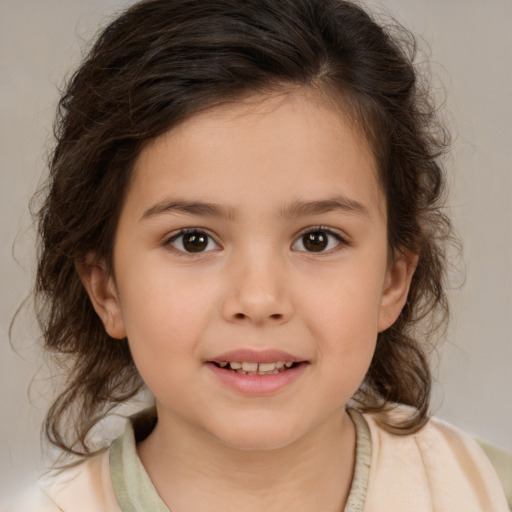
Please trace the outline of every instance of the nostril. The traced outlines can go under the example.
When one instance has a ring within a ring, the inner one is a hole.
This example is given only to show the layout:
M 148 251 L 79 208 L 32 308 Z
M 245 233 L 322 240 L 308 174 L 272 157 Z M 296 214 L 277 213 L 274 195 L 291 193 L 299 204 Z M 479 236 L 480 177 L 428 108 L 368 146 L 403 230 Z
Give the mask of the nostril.
M 276 320 L 280 320 L 284 317 L 283 316 L 282 314 L 275 313 L 277 314 L 271 314 L 270 317 L 271 319 Z
M 236 319 L 243 319 L 247 316 L 245 314 L 241 313 L 237 313 L 235 316 Z

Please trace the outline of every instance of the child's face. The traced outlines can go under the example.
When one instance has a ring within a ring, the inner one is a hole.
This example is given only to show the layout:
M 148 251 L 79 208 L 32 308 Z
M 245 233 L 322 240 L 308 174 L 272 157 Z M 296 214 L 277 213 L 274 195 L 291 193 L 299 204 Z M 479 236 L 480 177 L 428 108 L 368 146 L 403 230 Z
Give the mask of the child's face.
M 149 144 L 139 156 L 118 226 L 113 257 L 115 281 L 96 266 L 85 281 L 109 333 L 115 337 L 127 336 L 136 366 L 156 400 L 161 425 L 174 424 L 210 435 L 224 443 L 244 448 L 271 448 L 285 445 L 315 432 L 324 422 L 341 418 L 344 406 L 360 385 L 372 358 L 378 332 L 392 325 L 405 301 L 413 265 L 401 258 L 391 265 L 388 261 L 385 197 L 379 186 L 374 160 L 365 141 L 346 123 L 339 111 L 303 94 L 295 93 L 276 98 L 253 98 L 243 103 L 218 107 L 188 121 Z M 225 362 L 300 363 L 275 375 L 244 375 L 217 365 Z

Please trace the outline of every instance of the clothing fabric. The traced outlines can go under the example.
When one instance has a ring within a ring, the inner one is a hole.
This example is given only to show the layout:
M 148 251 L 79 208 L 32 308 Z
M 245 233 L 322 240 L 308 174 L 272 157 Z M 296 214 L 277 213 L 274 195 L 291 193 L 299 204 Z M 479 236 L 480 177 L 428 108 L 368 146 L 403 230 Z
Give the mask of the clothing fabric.
M 508 508 L 503 489 L 491 464 L 478 444 L 466 434 L 444 421 L 433 418 L 415 434 L 400 436 L 389 433 L 381 427 L 379 414 L 362 414 L 353 408 L 348 410 L 356 429 L 356 459 L 352 485 L 344 512 L 507 512 Z M 46 481 L 36 509 L 33 505 L 23 510 L 43 512 L 170 512 L 154 487 L 137 454 L 136 443 L 148 435 L 156 421 L 155 413 L 147 412 L 128 420 L 123 434 L 113 442 L 109 449 L 61 473 Z M 406 408 L 398 407 L 394 414 L 407 414 Z
M 481 446 L 497 473 L 505 492 L 505 494 L 509 508 L 512 510 L 512 451 L 504 449 L 477 439 L 478 444 Z

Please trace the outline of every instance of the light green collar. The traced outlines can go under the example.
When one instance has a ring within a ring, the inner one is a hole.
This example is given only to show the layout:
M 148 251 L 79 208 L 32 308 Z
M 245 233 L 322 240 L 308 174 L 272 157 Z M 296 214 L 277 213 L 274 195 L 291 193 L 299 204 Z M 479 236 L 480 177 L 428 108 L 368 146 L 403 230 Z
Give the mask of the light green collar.
M 122 512 L 171 512 L 158 494 L 145 469 L 137 453 L 136 443 L 147 437 L 156 423 L 156 410 L 152 408 L 130 417 L 126 424 L 123 434 L 111 444 L 109 459 L 111 476 L 116 497 Z M 350 492 L 344 512 L 363 512 L 369 474 L 371 455 L 371 443 L 369 430 L 366 421 L 360 413 L 353 409 L 348 410 L 356 429 L 356 459 L 353 479 Z

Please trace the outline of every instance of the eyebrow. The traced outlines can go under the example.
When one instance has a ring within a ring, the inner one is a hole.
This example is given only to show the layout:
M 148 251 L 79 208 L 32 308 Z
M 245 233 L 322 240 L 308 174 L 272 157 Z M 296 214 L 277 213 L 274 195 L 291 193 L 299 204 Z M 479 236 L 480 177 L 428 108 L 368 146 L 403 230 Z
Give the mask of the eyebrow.
M 235 216 L 235 212 L 233 208 L 227 207 L 212 203 L 197 201 L 175 200 L 164 200 L 154 205 L 144 212 L 141 218 L 141 220 L 149 218 L 161 214 L 178 212 L 192 215 L 216 217 L 228 220 L 233 220 Z
M 359 202 L 344 196 L 338 196 L 324 200 L 308 201 L 294 201 L 284 208 L 281 212 L 282 216 L 286 218 L 290 218 L 302 216 L 312 216 L 326 213 L 334 211 L 341 211 L 345 213 L 359 215 L 370 218 L 370 212 L 366 206 Z
M 359 215 L 370 218 L 369 210 L 361 203 L 352 199 L 342 196 L 337 196 L 332 198 L 321 200 L 305 201 L 297 200 L 282 208 L 280 213 L 285 218 L 291 218 L 305 216 L 312 216 L 326 213 L 334 211 L 341 211 L 345 213 Z M 236 211 L 234 208 L 207 202 L 168 199 L 157 203 L 144 212 L 140 220 L 142 220 L 162 214 L 183 213 L 191 215 L 214 217 L 229 220 L 234 220 L 236 216 Z

